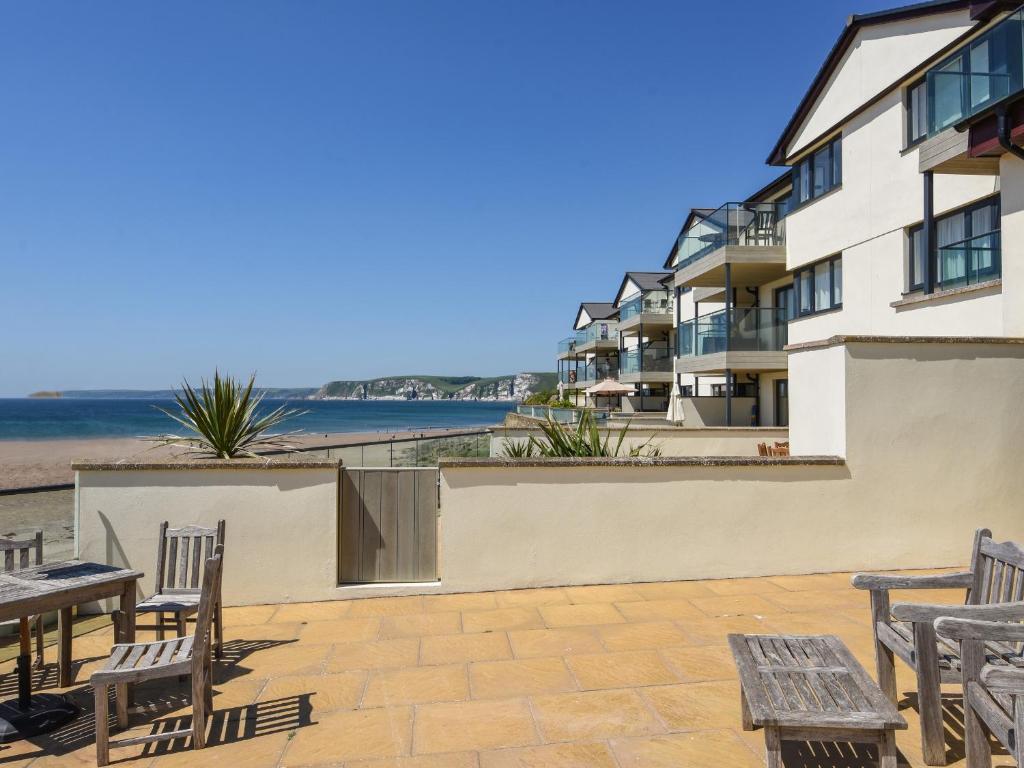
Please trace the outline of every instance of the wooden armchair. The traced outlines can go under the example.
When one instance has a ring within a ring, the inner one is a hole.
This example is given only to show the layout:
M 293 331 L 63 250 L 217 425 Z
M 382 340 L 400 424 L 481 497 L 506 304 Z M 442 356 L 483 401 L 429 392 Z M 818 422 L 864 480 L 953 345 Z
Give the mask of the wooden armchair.
M 151 629 L 156 631 L 158 640 L 163 640 L 167 629 L 174 630 L 179 637 L 185 635 L 187 619 L 198 612 L 201 593 L 200 577 L 203 563 L 203 549 L 205 543 L 205 558 L 211 557 L 216 547 L 223 551 L 225 532 L 225 520 L 219 520 L 215 529 L 193 526 L 172 529 L 166 521 L 161 524 L 159 534 L 155 594 L 136 605 L 136 614 L 156 614 L 155 624 L 137 624 L 135 629 Z M 217 659 L 222 657 L 223 634 L 221 595 L 218 587 L 213 606 L 214 647 Z M 114 611 L 115 638 L 120 639 L 121 616 L 119 611 Z
M 883 691 L 895 702 L 897 695 L 894 658 L 898 657 L 916 672 L 924 758 L 927 765 L 945 765 L 946 761 L 940 687 L 942 683 L 960 684 L 961 680 L 961 658 L 958 644 L 936 636 L 934 622 L 941 617 L 999 621 L 1024 618 L 1024 549 L 1013 543 L 993 542 L 990 530 L 980 529 L 975 534 L 970 570 L 965 572 L 919 576 L 859 574 L 853 577 L 853 586 L 870 591 L 878 680 Z M 890 606 L 889 589 L 943 589 L 962 588 L 967 590 L 965 605 L 940 605 L 916 603 L 898 603 Z
M 38 529 L 31 537 L 26 539 L 0 538 L 0 550 L 3 554 L 2 571 L 9 572 L 43 564 L 43 531 Z M 36 655 L 35 666 L 40 669 L 44 664 L 44 630 L 43 621 L 44 617 L 40 616 L 21 618 L 19 627 L 23 647 L 27 644 L 30 631 L 34 628 L 36 643 Z M 22 653 L 31 653 L 28 649 Z
M 964 727 L 968 768 L 989 768 L 992 764 L 991 747 L 987 733 L 991 733 L 1013 757 L 1018 766 L 1024 766 L 1024 675 L 1024 659 L 1020 653 L 1024 644 L 1024 624 L 954 618 L 939 618 L 934 623 L 936 633 L 941 637 L 959 642 L 964 706 Z M 1020 619 L 1020 610 L 1007 609 L 1004 616 L 1016 620 Z M 998 612 L 993 610 L 990 618 L 999 619 Z

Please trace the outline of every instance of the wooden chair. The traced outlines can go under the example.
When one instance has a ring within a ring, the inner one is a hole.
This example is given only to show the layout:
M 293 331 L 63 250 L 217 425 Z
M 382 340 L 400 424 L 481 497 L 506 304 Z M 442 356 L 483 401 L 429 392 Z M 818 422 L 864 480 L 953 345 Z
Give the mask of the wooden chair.
M 197 613 L 200 599 L 200 568 L 203 561 L 203 548 L 205 542 L 205 557 L 210 558 L 216 546 L 223 549 L 225 534 L 225 520 L 219 520 L 215 529 L 193 526 L 171 529 L 166 521 L 161 523 L 159 536 L 155 594 L 136 605 L 136 614 L 156 614 L 155 624 L 137 624 L 136 629 L 155 629 L 158 640 L 163 640 L 167 629 L 175 630 L 178 636 L 185 636 L 188 617 Z M 215 654 L 218 659 L 222 656 L 223 634 L 221 598 L 219 590 L 215 597 L 213 621 L 215 634 Z M 115 638 L 120 639 L 121 616 L 119 610 L 112 613 L 115 625 Z
M 769 447 L 766 442 L 762 442 L 758 444 L 758 456 L 769 456 L 770 454 Z
M 43 564 L 43 532 L 38 530 L 28 539 L 0 538 L 0 550 L 3 554 L 3 572 L 9 572 Z M 27 634 L 34 628 L 36 641 L 36 654 L 35 667 L 42 667 L 44 663 L 44 634 L 43 615 L 19 619 L 20 631 L 23 636 Z
M 1024 766 L 1024 664 L 1021 653 L 1024 642 L 1024 624 L 954 618 L 938 618 L 934 624 L 937 635 L 960 642 L 961 676 L 963 691 L 964 726 L 967 768 L 989 768 L 992 764 L 991 746 L 987 734 L 991 733 L 1013 757 L 1018 766 Z M 1020 611 L 1008 608 L 1004 617 L 1019 620 Z M 996 605 L 990 612 L 990 618 L 1000 618 Z
M 1024 620 L 1024 549 L 1014 543 L 998 543 L 992 540 L 990 530 L 980 529 L 975 534 L 970 570 L 964 572 L 921 576 L 858 574 L 851 580 L 856 588 L 870 590 L 878 681 L 883 691 L 895 702 L 897 695 L 894 658 L 898 657 L 916 672 L 924 761 L 930 765 L 944 765 L 946 760 L 940 687 L 942 683 L 961 683 L 961 653 L 957 643 L 936 636 L 934 621 L 942 616 L 963 619 Z M 942 605 L 915 603 L 896 603 L 890 607 L 889 589 L 943 589 L 962 588 L 967 590 L 965 605 Z
M 222 548 L 219 544 L 204 565 L 201 592 L 193 635 L 145 643 L 115 644 L 105 666 L 90 677 L 90 684 L 94 687 L 97 758 L 98 766 L 109 764 L 110 747 L 122 747 L 192 736 L 192 749 L 202 749 L 205 745 L 206 716 L 212 713 L 212 682 L 211 624 L 220 592 L 222 568 Z M 115 741 L 109 740 L 108 703 L 110 686 L 115 685 L 115 703 L 117 726 L 124 730 L 128 724 L 128 684 L 191 674 L 192 722 L 190 729 L 163 732 Z

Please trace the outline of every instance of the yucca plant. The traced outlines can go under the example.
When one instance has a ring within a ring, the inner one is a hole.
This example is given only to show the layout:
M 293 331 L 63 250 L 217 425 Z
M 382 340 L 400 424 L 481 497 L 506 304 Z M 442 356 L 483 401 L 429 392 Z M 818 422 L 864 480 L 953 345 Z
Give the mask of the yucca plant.
M 255 449 L 290 450 L 294 447 L 287 438 L 299 434 L 298 430 L 285 433 L 267 434 L 286 420 L 309 412 L 283 406 L 265 413 L 257 412 L 265 395 L 253 393 L 255 374 L 251 375 L 246 385 L 230 376 L 222 377 L 216 370 L 211 387 L 204 378 L 199 389 L 193 388 L 186 379 L 180 392 L 175 392 L 175 397 L 180 413 L 173 413 L 159 406 L 153 406 L 192 433 L 182 436 L 171 434 L 145 438 L 163 445 L 180 445 L 190 451 L 225 459 L 241 457 L 256 457 Z
M 535 456 L 535 449 L 532 441 L 529 439 L 521 441 L 511 441 L 506 438 L 503 444 L 503 456 L 507 458 L 527 458 Z
M 606 431 L 603 436 L 590 410 L 583 410 L 580 419 L 575 427 L 553 420 L 549 414 L 545 422 L 539 426 L 543 433 L 543 437 L 531 436 L 525 445 L 512 443 L 506 439 L 503 448 L 505 457 L 518 458 L 537 455 L 544 457 L 616 457 L 621 455 L 623 444 L 629 429 L 629 422 L 619 431 L 613 444 L 611 431 Z M 661 455 L 661 448 L 652 444 L 649 438 L 645 443 L 629 448 L 628 455 L 632 457 L 657 457 Z

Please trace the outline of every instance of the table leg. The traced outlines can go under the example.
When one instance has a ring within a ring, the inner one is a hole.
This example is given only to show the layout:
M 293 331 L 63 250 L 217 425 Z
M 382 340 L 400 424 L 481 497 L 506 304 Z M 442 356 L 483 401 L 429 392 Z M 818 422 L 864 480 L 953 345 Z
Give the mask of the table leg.
M 29 622 L 28 617 L 22 617 L 19 622 L 19 655 L 17 660 L 18 680 L 18 707 L 23 710 L 28 710 L 31 705 L 31 643 Z
M 60 608 L 58 614 L 58 674 L 60 687 L 69 687 L 72 683 L 71 669 L 72 659 L 72 607 Z
M 134 580 L 125 583 L 120 600 L 120 608 L 122 619 L 121 635 L 120 643 L 130 644 L 136 641 L 136 584 Z M 134 693 L 133 686 L 126 684 L 126 705 L 134 705 Z
M 741 715 L 742 727 L 744 731 L 753 731 L 754 727 L 752 722 L 752 718 L 745 692 L 741 686 L 740 696 L 741 710 Z
M 766 768 L 783 768 L 781 749 L 781 744 L 780 731 L 778 727 L 766 726 L 764 729 L 765 736 L 766 758 Z

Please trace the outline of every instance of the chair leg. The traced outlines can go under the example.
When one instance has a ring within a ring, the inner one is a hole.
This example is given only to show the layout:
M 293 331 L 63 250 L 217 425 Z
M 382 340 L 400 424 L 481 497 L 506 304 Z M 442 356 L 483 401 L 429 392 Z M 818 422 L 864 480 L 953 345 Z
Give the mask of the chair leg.
M 1018 766 L 1024 765 L 1024 738 L 1022 738 L 1024 731 L 1024 697 L 1017 695 L 1013 695 L 1014 711 L 1015 751 L 1015 758 Z
M 971 691 L 979 679 L 981 671 L 986 661 L 986 652 L 984 640 L 965 639 L 960 643 L 961 655 L 962 685 L 964 724 L 964 737 L 967 768 L 991 768 L 992 762 L 991 749 L 986 728 L 971 703 Z
M 108 701 L 108 685 L 101 684 L 94 687 L 95 703 L 95 721 L 97 756 L 97 766 L 107 766 L 109 761 Z
M 223 615 L 221 602 L 218 600 L 215 606 L 214 618 L 215 636 L 216 634 L 215 653 L 217 659 L 223 658 Z
M 206 714 L 205 675 L 192 674 L 192 700 L 193 708 L 192 731 L 193 749 L 201 749 L 205 747 L 205 726 Z
M 159 611 L 156 615 L 156 636 L 158 641 L 162 641 L 165 639 L 164 624 L 164 613 Z
M 176 631 L 178 637 L 184 637 L 187 633 L 187 622 L 186 615 L 182 612 L 175 614 Z
M 924 761 L 927 765 L 938 766 L 946 765 L 946 756 L 940 682 L 940 673 L 937 654 L 937 640 L 934 628 L 931 622 L 914 622 L 914 637 L 917 685 L 922 737 L 922 749 Z
M 898 756 L 894 730 L 888 729 L 881 732 L 878 746 L 879 752 L 878 768 L 897 768 L 898 762 Z
M 115 696 L 116 718 L 117 724 L 119 729 L 127 729 L 128 725 L 128 685 L 125 683 L 119 683 L 115 685 Z

